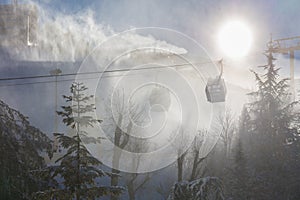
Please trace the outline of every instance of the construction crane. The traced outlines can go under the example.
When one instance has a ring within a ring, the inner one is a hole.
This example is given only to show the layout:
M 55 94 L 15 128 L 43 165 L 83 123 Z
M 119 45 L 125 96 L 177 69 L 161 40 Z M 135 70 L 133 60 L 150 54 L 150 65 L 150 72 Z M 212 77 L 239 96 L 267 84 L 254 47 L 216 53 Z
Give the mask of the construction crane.
M 295 51 L 300 50 L 300 36 L 295 36 L 297 37 L 292 37 L 274 40 L 271 39 L 270 45 L 271 44 L 273 48 L 271 48 L 272 53 L 289 54 L 290 60 L 290 88 L 292 95 L 292 99 L 295 100 L 295 78 L 294 74 L 295 62 Z

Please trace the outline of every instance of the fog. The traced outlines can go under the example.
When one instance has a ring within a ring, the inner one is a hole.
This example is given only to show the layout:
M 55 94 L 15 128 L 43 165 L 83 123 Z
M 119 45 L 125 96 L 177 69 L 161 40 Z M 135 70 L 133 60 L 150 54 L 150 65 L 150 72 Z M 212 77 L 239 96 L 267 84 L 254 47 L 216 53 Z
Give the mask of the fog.
M 198 169 L 198 179 L 205 175 L 224 176 L 228 184 L 232 179 L 223 174 L 236 157 L 235 152 L 239 140 L 237 128 L 243 106 L 251 100 L 247 94 L 257 89 L 254 75 L 249 70 L 255 70 L 259 74 L 265 72 L 257 66 L 266 64 L 265 48 L 272 35 L 275 39 L 289 36 L 297 31 L 295 25 L 299 14 L 292 1 L 272 3 L 234 0 L 190 1 L 169 0 L 165 1 L 128 1 L 124 0 L 112 1 L 108 0 L 96 1 L 47 0 L 29 1 L 18 1 L 18 4 L 32 4 L 37 10 L 38 21 L 35 39 L 24 44 L 9 46 L 10 42 L 2 36 L 0 71 L 0 98 L 11 107 L 26 115 L 31 124 L 45 133 L 52 139 L 55 131 L 69 135 L 75 132 L 66 127 L 61 117 L 57 116 L 56 110 L 61 110 L 61 106 L 74 102 L 65 102 L 62 96 L 69 95 L 72 82 L 82 82 L 88 89 L 83 92 L 94 97 L 86 103 L 95 105 L 95 111 L 88 114 L 98 120 L 95 126 L 81 129 L 91 136 L 103 139 L 100 144 L 84 144 L 104 165 L 104 170 L 114 168 L 114 155 L 120 155 L 116 169 L 121 171 L 123 176 L 119 183 L 123 185 L 130 183 L 127 176 L 136 175 L 132 182 L 146 177 L 150 174 L 155 177 L 136 195 L 141 198 L 146 190 L 149 194 L 148 199 L 159 198 L 158 184 L 165 181 L 167 195 L 175 181 L 181 179 L 175 176 L 181 156 L 188 155 L 183 163 L 186 174 L 182 175 L 185 180 L 191 180 L 190 175 L 194 153 L 201 159 L 210 156 L 204 163 L 213 169 Z M 217 42 L 217 35 L 223 23 L 234 18 L 245 20 L 253 34 L 253 43 L 247 55 L 239 59 L 226 57 Z M 227 90 L 225 102 L 209 103 L 205 91 L 208 80 L 213 78 L 220 81 L 224 78 Z M 289 77 L 289 56 L 276 54 L 276 65 L 282 69 L 280 73 L 281 77 Z M 226 137 L 219 134 L 226 132 L 226 127 L 221 122 L 228 114 L 234 125 L 229 128 L 231 132 L 230 144 L 226 144 Z M 117 131 L 122 134 L 123 139 L 129 135 L 128 145 L 123 148 L 114 144 Z M 50 75 L 54 69 L 61 69 L 61 74 L 57 76 Z M 294 17 L 290 19 L 281 14 L 288 11 Z M 246 144 L 247 151 L 256 153 L 250 144 Z M 201 133 L 200 145 L 193 146 Z M 296 68 L 294 76 L 299 77 L 300 71 Z M 53 159 L 58 158 L 61 152 L 56 152 Z M 300 54 L 296 53 L 296 65 Z M 11 1 L 0 1 L 2 5 Z M 221 75 L 221 65 L 225 67 Z M 109 183 L 109 177 L 103 181 Z M 122 198 L 127 199 L 126 193 Z

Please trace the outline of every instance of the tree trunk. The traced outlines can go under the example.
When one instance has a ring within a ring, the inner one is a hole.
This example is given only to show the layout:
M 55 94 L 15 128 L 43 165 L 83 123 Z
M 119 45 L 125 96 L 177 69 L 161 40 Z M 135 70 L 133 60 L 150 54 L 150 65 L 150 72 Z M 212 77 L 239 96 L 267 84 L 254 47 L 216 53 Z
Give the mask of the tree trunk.
M 181 182 L 183 178 L 183 168 L 184 154 L 182 154 L 177 160 L 178 174 L 177 173 L 178 177 L 178 182 Z
M 121 155 L 121 151 L 118 149 L 122 149 L 127 145 L 128 141 L 128 133 L 131 131 L 132 127 L 132 123 L 130 122 L 127 128 L 127 133 L 123 132 L 119 126 L 121 126 L 121 125 L 123 118 L 122 114 L 120 114 L 114 136 L 114 149 L 112 163 L 112 173 L 114 173 L 111 177 L 111 186 L 117 186 L 118 184 L 119 178 L 118 174 L 121 172 L 118 169 Z M 111 196 L 111 200 L 118 200 L 119 198 L 118 196 L 112 195 Z M 122 142 L 121 140 L 122 134 L 124 137 Z
M 129 198 L 129 200 L 135 200 L 135 191 L 133 181 L 130 181 L 127 185 L 128 192 Z
M 190 178 L 190 182 L 191 181 L 195 180 L 196 176 L 197 166 L 198 168 L 198 163 L 199 151 L 197 151 L 194 156 L 193 162 L 192 171 Z
M 119 150 L 118 152 L 119 145 L 120 147 L 120 141 L 121 135 L 122 130 L 119 127 L 122 122 L 122 115 L 120 115 L 118 121 L 118 122 L 114 135 L 114 150 L 112 162 L 112 168 L 111 172 L 113 173 L 111 177 L 111 186 L 117 186 L 118 184 L 119 176 L 117 175 L 121 172 L 118 170 L 119 166 L 119 162 L 121 154 Z M 111 195 L 111 200 L 118 200 L 118 197 L 114 195 Z
M 76 200 L 80 200 L 80 189 L 81 185 L 80 180 L 80 124 L 81 123 L 77 122 L 77 181 L 76 196 Z M 79 120 L 80 117 L 80 111 L 79 113 L 80 107 L 80 103 L 79 99 L 78 99 L 77 106 L 78 111 L 77 116 Z M 77 85 L 78 93 L 78 98 L 79 98 L 80 95 L 79 90 L 79 84 Z

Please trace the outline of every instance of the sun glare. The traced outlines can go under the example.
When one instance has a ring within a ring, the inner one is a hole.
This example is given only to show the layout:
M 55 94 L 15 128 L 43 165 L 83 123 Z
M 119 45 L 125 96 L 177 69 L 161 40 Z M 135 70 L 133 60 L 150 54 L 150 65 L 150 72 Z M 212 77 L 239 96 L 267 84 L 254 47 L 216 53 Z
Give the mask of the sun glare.
M 221 29 L 218 36 L 218 41 L 221 49 L 227 56 L 235 58 L 239 58 L 244 56 L 249 52 L 252 42 L 252 35 L 250 30 L 248 26 L 245 24 L 239 21 L 232 21 L 227 23 L 221 28 Z

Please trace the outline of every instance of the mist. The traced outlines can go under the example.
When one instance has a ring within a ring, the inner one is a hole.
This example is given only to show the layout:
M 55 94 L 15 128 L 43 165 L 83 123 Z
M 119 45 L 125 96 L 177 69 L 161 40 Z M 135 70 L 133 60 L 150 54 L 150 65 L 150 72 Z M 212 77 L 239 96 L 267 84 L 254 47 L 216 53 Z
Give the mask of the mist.
M 288 173 L 297 171 L 297 155 L 299 136 L 298 111 L 288 94 L 289 82 L 280 82 L 281 78 L 290 78 L 290 56 L 271 52 L 269 44 L 275 39 L 289 37 L 296 34 L 299 28 L 294 26 L 299 15 L 296 8 L 297 2 L 291 1 L 274 3 L 267 1 L 258 2 L 233 0 L 190 1 L 128 1 L 124 0 L 112 1 L 107 0 L 95 1 L 24 0 L 18 1 L 10 12 L 29 4 L 30 12 L 24 11 L 27 19 L 17 19 L 22 28 L 13 28 L 13 34 L 1 33 L 0 66 L 0 99 L 6 110 L 3 115 L 14 125 L 7 127 L 0 121 L 5 137 L 13 140 L 8 144 L 19 144 L 18 138 L 14 140 L 8 136 L 20 130 L 28 142 L 40 140 L 37 135 L 44 133 L 49 139 L 47 147 L 39 147 L 35 154 L 38 168 L 45 170 L 63 166 L 74 155 L 82 149 L 97 164 L 97 168 L 89 168 L 87 162 L 81 162 L 83 171 L 92 169 L 99 176 L 89 183 L 110 187 L 107 193 L 97 194 L 95 198 L 108 194 L 105 198 L 113 200 L 158 199 L 182 199 L 181 195 L 194 195 L 192 191 L 201 191 L 196 194 L 200 198 L 211 195 L 213 199 L 265 199 L 276 196 L 272 191 L 278 186 L 283 192 L 278 197 L 297 199 L 297 176 L 289 177 Z M 237 58 L 226 55 L 217 41 L 220 29 L 224 23 L 236 18 L 248 25 L 253 37 L 251 48 L 244 57 Z M 28 192 L 28 198 L 38 195 L 48 194 L 48 184 L 59 189 L 71 186 L 64 198 L 80 199 L 80 184 L 73 186 L 81 173 L 80 169 L 68 175 L 69 171 L 43 183 L 41 189 Z M 265 90 L 266 69 L 274 73 L 272 83 L 277 84 L 272 94 L 279 94 L 271 104 L 263 94 L 270 94 Z M 218 94 L 224 95 L 225 100 L 214 101 L 210 99 L 209 83 L 215 79 Z M 27 117 L 18 121 L 5 113 L 16 113 L 18 120 L 22 114 Z M 11 1 L 0 1 L 3 10 L 10 10 L 6 6 Z M 73 138 L 77 145 L 65 142 L 65 138 Z M 5 17 L 1 15 L 0 21 L 6 28 Z M 299 53 L 295 53 L 295 66 L 299 61 Z M 299 71 L 296 66 L 295 79 L 299 78 Z M 271 149 L 274 153 L 274 159 L 269 157 Z M 285 187 L 283 179 L 292 187 Z M 111 194 L 113 188 L 119 197 Z M 256 183 L 258 188 L 247 186 Z M 273 64 L 281 70 L 273 70 Z M 224 81 L 224 91 L 220 86 Z M 280 167 L 290 166 L 289 170 Z M 75 173 L 77 179 L 71 180 Z M 20 146 L 27 148 L 21 141 Z M 35 13 L 38 19 L 35 25 Z M 296 79 L 296 91 L 299 84 Z M 27 131 L 33 135 L 26 136 Z M 282 14 L 290 11 L 289 15 Z M 267 67 L 256 68 L 263 65 Z

